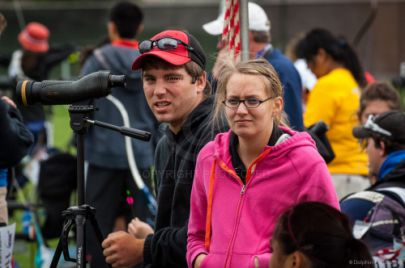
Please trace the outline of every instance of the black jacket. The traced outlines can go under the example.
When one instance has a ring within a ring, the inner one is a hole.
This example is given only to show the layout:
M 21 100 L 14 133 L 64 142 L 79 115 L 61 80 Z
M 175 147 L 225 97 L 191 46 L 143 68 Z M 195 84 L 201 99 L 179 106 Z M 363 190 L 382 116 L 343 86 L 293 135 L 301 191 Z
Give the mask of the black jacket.
M 165 135 L 158 143 L 155 159 L 158 196 L 158 209 L 156 219 L 156 233 L 147 237 L 144 247 L 144 262 L 145 266 L 164 268 L 162 267 L 187 267 L 186 258 L 187 232 L 187 228 L 189 216 L 191 191 L 193 182 L 194 172 L 197 156 L 202 147 L 214 138 L 217 133 L 226 130 L 225 123 L 217 124 L 212 124 L 210 114 L 213 107 L 213 97 L 210 97 L 201 103 L 188 117 L 179 133 L 175 136 L 167 127 Z
M 33 137 L 30 131 L 26 128 L 22 122 L 22 118 L 18 110 L 14 108 L 0 100 L 0 168 L 8 168 L 18 164 L 21 159 L 27 154 L 28 150 L 33 142 Z

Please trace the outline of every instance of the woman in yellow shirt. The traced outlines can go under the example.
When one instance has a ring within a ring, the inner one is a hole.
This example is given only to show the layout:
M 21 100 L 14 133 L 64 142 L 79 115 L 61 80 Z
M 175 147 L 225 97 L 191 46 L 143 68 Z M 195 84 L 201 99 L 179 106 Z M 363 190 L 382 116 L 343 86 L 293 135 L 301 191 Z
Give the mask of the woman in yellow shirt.
M 352 129 L 359 123 L 356 114 L 359 108 L 360 89 L 366 84 L 364 74 L 358 59 L 354 51 L 344 39 L 333 36 L 329 31 L 322 29 L 315 29 L 307 33 L 300 44 L 303 54 L 311 70 L 316 76 L 318 80 L 309 97 L 306 111 L 304 115 L 304 123 L 306 127 L 322 120 L 328 125 L 329 129 L 327 136 L 336 155 L 335 159 L 328 164 L 339 198 L 351 193 L 363 190 L 369 185 L 367 178 L 367 157 L 357 140 L 352 134 Z

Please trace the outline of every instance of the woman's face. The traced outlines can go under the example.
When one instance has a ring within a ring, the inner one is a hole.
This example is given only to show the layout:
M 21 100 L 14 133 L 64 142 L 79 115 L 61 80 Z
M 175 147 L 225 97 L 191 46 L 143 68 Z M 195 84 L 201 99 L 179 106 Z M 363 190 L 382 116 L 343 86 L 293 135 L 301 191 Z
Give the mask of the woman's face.
M 236 108 L 225 107 L 225 111 L 229 125 L 235 134 L 242 138 L 249 139 L 256 139 L 260 135 L 270 135 L 272 130 L 275 116 L 281 113 L 282 106 L 283 102 L 281 97 L 276 97 L 261 103 L 258 107 L 246 108 L 246 102 L 242 103 Z M 266 79 L 257 75 L 250 75 L 235 73 L 230 78 L 226 87 L 226 100 L 232 100 L 236 101 L 241 100 L 252 100 L 254 99 L 262 101 L 272 97 L 266 88 Z
M 319 49 L 316 55 L 315 55 L 309 60 L 307 62 L 308 67 L 311 71 L 318 79 L 323 76 L 329 73 L 328 65 L 327 63 L 329 59 L 328 55 L 324 49 Z

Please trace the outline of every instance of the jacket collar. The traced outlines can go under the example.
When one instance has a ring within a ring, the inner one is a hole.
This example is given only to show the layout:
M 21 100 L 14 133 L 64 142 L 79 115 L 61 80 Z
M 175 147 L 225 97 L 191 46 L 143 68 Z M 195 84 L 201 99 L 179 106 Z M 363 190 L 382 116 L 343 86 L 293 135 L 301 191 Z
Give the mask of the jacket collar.
M 383 163 L 380 169 L 378 176 L 378 180 L 386 180 L 389 178 L 395 177 L 395 176 L 397 172 L 397 168 L 405 165 L 405 150 L 401 150 L 392 153 L 388 155 L 386 159 Z M 401 173 L 404 174 L 405 172 Z M 395 174 L 390 174 L 393 173 Z

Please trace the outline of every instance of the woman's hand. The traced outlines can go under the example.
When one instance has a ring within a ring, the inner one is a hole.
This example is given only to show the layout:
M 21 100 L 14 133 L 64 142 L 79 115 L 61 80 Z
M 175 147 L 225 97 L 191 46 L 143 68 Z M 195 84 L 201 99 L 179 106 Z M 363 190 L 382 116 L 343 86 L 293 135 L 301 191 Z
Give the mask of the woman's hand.
M 200 268 L 202 262 L 207 255 L 203 253 L 201 254 L 199 254 L 195 260 L 194 263 L 194 268 Z

